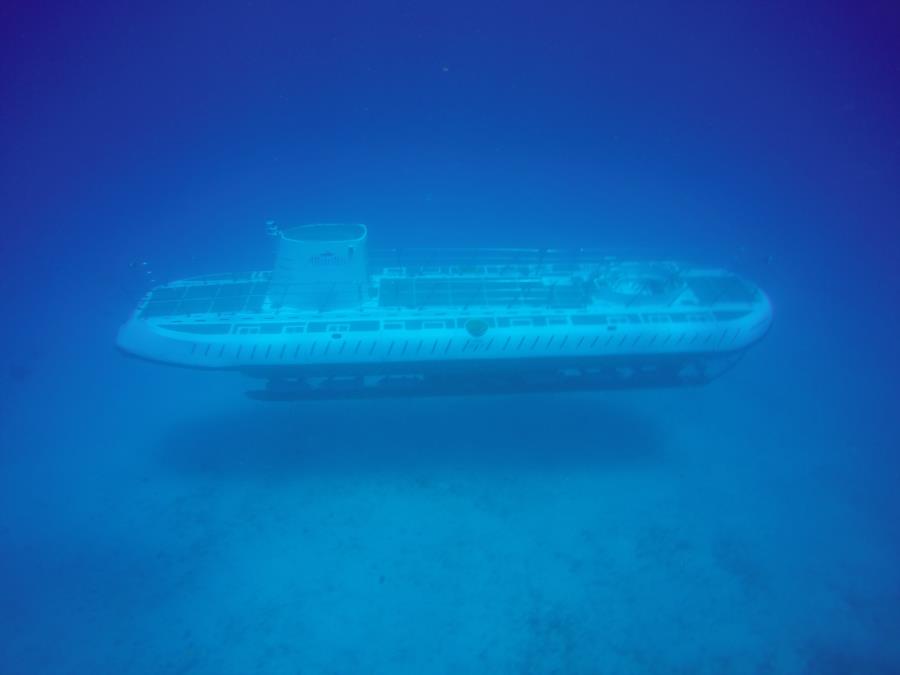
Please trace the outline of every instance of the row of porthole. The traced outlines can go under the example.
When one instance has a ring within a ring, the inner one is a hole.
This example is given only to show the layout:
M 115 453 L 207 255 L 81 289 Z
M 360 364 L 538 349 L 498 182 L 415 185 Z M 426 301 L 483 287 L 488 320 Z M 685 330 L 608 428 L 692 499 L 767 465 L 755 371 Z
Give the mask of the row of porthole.
M 670 318 L 676 315 L 649 315 L 633 315 L 589 315 L 480 318 L 459 319 L 353 320 L 331 322 L 315 321 L 303 321 L 280 323 L 246 324 L 242 323 L 202 322 L 173 320 L 169 323 L 161 324 L 162 328 L 180 332 L 210 334 L 224 334 L 231 333 L 240 335 L 336 332 L 373 332 L 381 330 L 399 330 L 439 329 L 461 327 L 474 337 L 482 336 L 495 325 L 499 328 L 564 325 L 587 326 L 599 326 L 606 325 L 608 330 L 614 330 L 622 324 L 659 323 L 658 319 L 665 318 L 665 323 L 674 323 Z M 696 314 L 679 314 L 691 322 L 712 321 L 712 317 Z
M 488 352 L 496 348 L 500 353 L 545 351 L 554 350 L 562 353 L 568 346 L 570 351 L 618 349 L 625 348 L 632 349 L 638 347 L 645 335 L 619 335 L 603 334 L 591 336 L 552 335 L 548 338 L 524 336 L 486 339 L 467 339 L 461 344 L 460 353 Z M 266 345 L 237 345 L 235 353 L 229 358 L 253 360 L 295 360 L 300 358 L 325 357 L 329 355 L 374 356 L 379 345 L 387 345 L 384 357 L 403 356 L 410 352 L 411 340 L 385 342 L 376 340 L 369 342 L 357 340 L 351 349 L 352 341 L 343 340 L 339 342 L 325 341 L 313 341 L 308 350 L 303 350 L 305 343 L 270 343 Z M 671 333 L 660 340 L 658 335 L 652 335 L 646 345 L 647 349 L 657 344 L 660 348 L 689 347 L 696 346 L 698 342 L 703 346 L 719 349 L 733 344 L 741 334 L 741 329 L 727 330 L 721 333 L 715 341 L 716 333 L 681 333 L 675 340 Z M 451 337 L 445 342 L 441 339 L 417 341 L 413 354 L 431 356 L 448 354 L 456 341 Z M 191 355 L 219 359 L 227 358 L 228 344 L 192 343 Z

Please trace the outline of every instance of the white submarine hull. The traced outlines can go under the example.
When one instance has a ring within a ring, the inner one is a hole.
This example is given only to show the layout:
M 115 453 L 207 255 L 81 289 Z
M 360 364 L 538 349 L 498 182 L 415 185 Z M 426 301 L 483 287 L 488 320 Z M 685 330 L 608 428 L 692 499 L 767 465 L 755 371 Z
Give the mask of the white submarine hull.
M 274 272 L 198 277 L 159 286 L 146 295 L 118 335 L 118 347 L 127 354 L 156 362 L 191 368 L 232 370 L 269 381 L 263 389 L 247 393 L 255 398 L 273 400 L 416 395 L 496 393 L 703 384 L 723 373 L 770 329 L 772 306 L 763 291 L 725 270 L 695 267 L 670 261 L 625 261 L 588 251 L 512 250 L 365 252 L 365 227 L 316 225 L 280 232 L 282 254 Z

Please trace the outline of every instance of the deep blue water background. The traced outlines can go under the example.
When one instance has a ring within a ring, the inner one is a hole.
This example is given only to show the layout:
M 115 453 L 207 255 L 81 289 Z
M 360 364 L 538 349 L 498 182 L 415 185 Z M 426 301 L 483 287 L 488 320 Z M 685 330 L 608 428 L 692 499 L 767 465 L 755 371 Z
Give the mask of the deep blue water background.
M 4 299 L 0 412 L 0 673 L 694 672 L 900 672 L 900 514 L 897 403 L 900 117 L 900 11 L 894 3 L 561 3 L 204 3 L 132 6 L 95 2 L 0 7 L 0 290 Z M 585 246 L 656 253 L 729 266 L 762 284 L 776 304 L 775 328 L 734 371 L 705 389 L 274 406 L 248 401 L 240 377 L 156 368 L 122 359 L 112 348 L 116 330 L 140 295 L 142 282 L 131 264 L 146 261 L 159 281 L 200 273 L 268 267 L 274 251 L 262 225 L 268 217 L 285 224 L 325 221 L 366 222 L 373 246 Z

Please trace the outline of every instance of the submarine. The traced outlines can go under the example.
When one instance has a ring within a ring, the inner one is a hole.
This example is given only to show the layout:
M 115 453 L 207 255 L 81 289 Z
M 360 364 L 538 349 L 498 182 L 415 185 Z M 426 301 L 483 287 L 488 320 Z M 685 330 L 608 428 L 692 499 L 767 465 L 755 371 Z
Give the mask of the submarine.
M 361 224 L 309 224 L 282 229 L 269 224 L 278 246 L 273 270 L 200 276 L 158 285 L 145 294 L 118 334 L 117 347 L 125 354 L 152 362 L 190 368 L 237 371 L 261 382 L 246 394 L 257 400 L 288 401 L 395 396 L 460 395 L 702 385 L 725 373 L 766 334 L 772 322 L 772 304 L 763 290 L 730 271 L 669 260 L 620 259 L 592 249 L 368 249 L 368 228 Z

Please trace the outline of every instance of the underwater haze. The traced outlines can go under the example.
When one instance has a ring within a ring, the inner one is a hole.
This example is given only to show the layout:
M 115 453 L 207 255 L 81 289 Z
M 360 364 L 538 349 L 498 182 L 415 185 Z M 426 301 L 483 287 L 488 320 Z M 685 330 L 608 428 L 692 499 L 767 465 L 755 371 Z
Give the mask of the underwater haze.
M 0 673 L 315 674 L 900 673 L 900 362 L 900 5 L 892 2 L 337 2 L 7 3 L 0 10 L 0 287 L 4 301 L 0 366 Z M 127 359 L 114 349 L 117 331 L 151 285 L 199 274 L 267 269 L 275 258 L 266 220 L 287 226 L 320 222 L 366 222 L 372 247 L 591 247 L 724 266 L 761 285 L 775 306 L 773 329 L 733 370 L 702 388 L 275 403 L 247 399 L 253 382 L 236 373 L 192 371 Z

